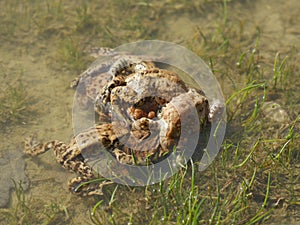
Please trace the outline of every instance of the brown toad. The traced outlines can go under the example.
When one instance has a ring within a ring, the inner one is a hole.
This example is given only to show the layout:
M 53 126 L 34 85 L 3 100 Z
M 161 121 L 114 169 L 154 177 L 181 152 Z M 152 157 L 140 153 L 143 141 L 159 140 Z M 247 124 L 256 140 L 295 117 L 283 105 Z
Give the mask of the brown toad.
M 108 179 L 99 184 L 95 183 L 90 183 L 84 186 L 82 184 L 98 177 L 97 174 L 86 161 L 83 156 L 83 152 L 89 151 L 90 152 L 96 151 L 99 158 L 99 148 L 103 148 L 121 163 L 137 165 L 147 165 L 155 162 L 172 151 L 177 142 L 181 131 L 180 126 L 180 118 L 175 106 L 177 102 L 182 102 L 189 98 L 193 100 L 190 104 L 185 104 L 181 105 L 180 113 L 189 115 L 191 103 L 197 108 L 200 121 L 204 124 L 208 115 L 208 103 L 206 98 L 191 88 L 190 90 L 175 97 L 162 108 L 161 112 L 157 112 L 157 120 L 153 120 L 145 117 L 135 120 L 131 123 L 130 130 L 119 123 L 107 123 L 98 125 L 83 132 L 72 138 L 70 144 L 66 144 L 56 140 L 42 144 L 34 142 L 32 138 L 27 139 L 25 145 L 25 153 L 33 156 L 41 154 L 53 148 L 56 159 L 63 167 L 79 174 L 80 177 L 72 179 L 69 183 L 69 189 L 74 193 L 82 195 L 101 195 L 103 185 L 111 183 Z M 195 120 L 191 119 L 189 128 L 193 129 L 198 129 L 193 126 Z M 126 145 L 121 141 L 126 136 Z M 103 153 L 101 157 L 108 157 Z
M 148 61 L 143 61 L 141 56 L 137 56 L 128 54 L 121 52 L 116 52 L 112 49 L 108 48 L 93 48 L 90 54 L 94 57 L 101 57 L 94 63 L 85 71 L 72 81 L 70 85 L 72 88 L 76 88 L 76 100 L 81 109 L 86 109 L 94 105 L 94 102 L 97 95 L 99 95 L 105 85 L 112 80 L 113 80 L 116 75 L 125 76 L 135 72 L 144 70 L 156 67 L 152 62 Z
M 149 165 L 158 162 L 168 156 L 175 147 L 184 148 L 191 140 L 187 134 L 181 139 L 183 133 L 189 134 L 202 130 L 208 120 L 209 112 L 209 105 L 207 99 L 202 91 L 187 87 L 176 73 L 158 68 L 153 68 L 154 63 L 133 60 L 121 57 L 113 62 L 87 70 L 79 79 L 87 79 L 83 86 L 83 93 L 90 89 L 89 98 L 95 102 L 97 112 L 102 112 L 108 116 L 109 120 L 84 131 L 72 138 L 69 145 L 56 140 L 41 144 L 35 142 L 32 138 L 28 138 L 25 143 L 25 153 L 34 156 L 53 149 L 58 162 L 65 168 L 78 173 L 80 177 L 72 179 L 69 183 L 69 188 L 72 192 L 84 195 L 102 195 L 102 186 L 112 181 L 106 180 L 99 184 L 89 181 L 98 177 L 98 176 L 84 156 L 87 151 L 97 157 L 112 158 L 121 164 L 136 165 Z M 99 74 L 108 74 L 107 79 L 97 78 Z M 95 80 L 95 91 L 92 84 Z

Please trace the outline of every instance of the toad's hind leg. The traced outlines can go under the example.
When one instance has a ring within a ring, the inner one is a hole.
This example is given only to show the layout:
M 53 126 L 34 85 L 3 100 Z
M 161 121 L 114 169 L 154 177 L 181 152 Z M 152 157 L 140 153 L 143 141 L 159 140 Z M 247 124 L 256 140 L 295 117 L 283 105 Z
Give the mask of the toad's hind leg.
M 65 148 L 66 146 L 64 143 L 56 140 L 51 141 L 44 143 L 42 143 L 36 142 L 35 137 L 32 135 L 25 139 L 25 144 L 24 153 L 28 155 L 34 156 L 42 154 L 54 148 L 54 147 Z
M 81 177 L 73 178 L 69 183 L 69 190 L 73 193 L 82 196 L 98 195 L 102 195 L 102 187 L 113 182 L 105 179 L 99 180 L 93 173 L 91 167 L 86 164 L 80 150 L 77 145 L 75 139 L 72 139 L 71 143 L 68 145 L 62 142 L 56 140 L 47 142 L 43 144 L 35 141 L 33 136 L 31 136 L 25 140 L 25 148 L 24 152 L 29 155 L 34 156 L 41 154 L 53 149 L 57 162 L 61 164 L 65 168 L 71 171 L 82 175 Z
M 73 142 L 76 140 L 72 140 L 71 144 L 67 145 L 61 141 L 55 140 L 44 143 L 39 143 L 34 140 L 34 136 L 30 136 L 29 138 L 25 139 L 25 148 L 24 152 L 29 155 L 34 156 L 42 154 L 52 149 L 56 158 L 57 162 L 61 164 L 65 168 L 69 170 L 80 174 L 88 178 L 92 178 L 93 176 L 92 170 L 85 162 L 80 150 Z

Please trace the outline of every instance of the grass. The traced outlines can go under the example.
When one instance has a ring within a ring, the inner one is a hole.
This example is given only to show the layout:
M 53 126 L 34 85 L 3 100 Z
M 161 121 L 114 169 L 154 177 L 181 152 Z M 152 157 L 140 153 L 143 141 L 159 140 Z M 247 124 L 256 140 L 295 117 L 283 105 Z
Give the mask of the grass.
M 57 52 L 57 55 L 56 55 L 60 63 L 60 65 L 67 69 L 75 72 L 78 73 L 83 70 L 84 66 L 88 64 L 84 57 L 83 50 L 80 46 L 80 43 L 71 37 L 64 39 L 60 42 Z
M 285 46 L 285 51 L 271 49 L 264 43 L 265 33 L 261 27 L 249 27 L 247 14 L 235 15 L 234 9 L 241 1 L 172 1 L 172 4 L 155 2 L 113 1 L 103 5 L 101 1 L 90 4 L 81 0 L 76 6 L 57 0 L 44 2 L 36 1 L 33 5 L 31 1 L 20 2 L 14 1 L 7 5 L 8 14 L 1 13 L 3 20 L 0 31 L 0 40 L 6 43 L 20 43 L 21 48 L 34 49 L 37 44 L 54 45 L 48 50 L 51 57 L 49 65 L 63 76 L 68 73 L 79 73 L 88 66 L 89 61 L 83 52 L 91 46 L 103 46 L 114 47 L 124 43 L 141 39 L 165 39 L 175 41 L 166 36 L 168 29 L 165 25 L 169 18 L 181 16 L 192 15 L 194 24 L 194 34 L 186 37 L 182 43 L 209 63 L 224 90 L 228 116 L 227 133 L 220 153 L 209 168 L 201 172 L 197 170 L 197 161 L 191 162 L 171 177 L 157 184 L 144 187 L 111 186 L 106 188 L 104 197 L 94 199 L 94 206 L 90 208 L 90 219 L 83 214 L 76 214 L 76 217 L 83 218 L 94 224 L 261 224 L 300 221 L 299 215 L 293 213 L 299 211 L 300 203 L 299 185 L 300 181 L 299 122 L 299 82 L 296 77 L 300 70 L 297 58 L 297 47 Z M 76 219 L 72 202 L 66 207 L 47 199 L 32 199 L 16 183 L 16 200 L 10 208 L 0 213 L 7 224 L 16 224 L 20 220 L 24 224 L 33 224 L 40 219 L 44 224 L 67 223 Z M 7 86 L 1 90 L 0 114 L 2 124 L 18 124 L 24 120 L 30 111 L 27 92 L 22 82 L 11 82 L 11 76 L 4 76 L 11 72 L 3 66 L 2 73 Z M 262 105 L 269 100 L 280 103 L 292 119 L 283 124 L 279 124 L 264 117 Z M 7 39 L 10 34 L 15 38 L 11 41 Z M 30 14 L 34 15 L 34 19 L 29 19 Z M 19 18 L 13 20 L 19 12 Z
M 122 197 L 114 194 L 115 201 L 111 208 L 110 215 L 118 216 L 119 219 L 125 223 L 126 219 L 134 224 L 142 223 L 155 224 L 263 224 L 270 220 L 276 211 L 280 210 L 283 201 L 289 204 L 294 204 L 293 185 L 291 187 L 290 194 L 284 197 L 276 195 L 278 186 L 284 185 L 289 176 L 290 171 L 297 163 L 297 158 L 291 156 L 295 154 L 299 156 L 299 152 L 296 148 L 299 138 L 299 134 L 294 132 L 295 125 L 298 121 L 294 121 L 294 125 L 289 126 L 289 133 L 283 138 L 270 140 L 263 138 L 263 133 L 258 137 L 254 143 L 248 143 L 254 140 L 244 140 L 237 144 L 231 143 L 234 137 L 225 139 L 222 152 L 213 164 L 204 174 L 197 171 L 193 162 L 183 168 L 171 178 L 158 184 L 146 187 L 144 195 L 146 199 L 141 210 L 134 214 L 129 214 L 122 206 Z M 98 219 L 94 224 L 107 224 L 106 216 L 102 216 L 102 220 Z M 270 152 L 271 146 L 277 143 L 277 147 L 274 152 Z M 143 219 L 138 215 L 144 215 L 142 210 L 147 210 L 147 216 Z M 299 170 L 297 180 L 290 180 L 291 184 L 296 184 L 299 180 Z M 98 214 L 104 214 L 103 208 L 98 208 Z M 142 188 L 137 188 L 136 193 L 138 196 Z M 100 204 L 105 205 L 102 199 Z M 282 181 L 277 179 L 285 177 Z
M 35 202 L 34 207 L 31 205 L 34 203 L 27 199 L 23 188 L 20 182 L 14 181 L 15 187 L 15 192 L 14 192 L 16 200 L 15 206 L 9 209 L 0 209 L 0 215 L 1 221 L 7 224 L 13 225 L 26 224 L 45 224 L 43 225 L 52 224 L 56 224 L 60 220 L 67 222 L 69 217 L 68 212 L 65 206 L 53 202 L 47 203 L 41 201 Z
M 147 221 L 148 224 L 254 224 L 266 222 L 276 207 L 269 204 L 270 200 L 271 180 L 272 182 L 271 169 L 265 174 L 260 173 L 261 168 L 254 167 L 250 174 L 249 178 L 239 175 L 246 165 L 247 161 L 252 157 L 251 153 L 245 160 L 234 168 L 220 168 L 208 172 L 210 176 L 211 180 L 208 185 L 206 180 L 203 180 L 203 175 L 196 172 L 194 162 L 182 169 L 171 178 L 156 185 L 146 187 L 145 192 L 146 202 L 142 209 L 137 212 L 135 216 L 122 207 L 121 198 L 117 196 L 111 195 L 115 197 L 114 204 L 109 204 L 109 215 L 103 215 L 107 210 L 102 211 L 105 206 L 98 208 L 99 204 L 103 205 L 103 199 L 96 204 L 93 210 L 93 222 L 96 224 L 113 224 L 126 223 L 126 218 L 133 224 L 135 224 Z M 266 177 L 267 181 L 263 190 L 256 194 L 255 189 L 260 186 L 255 184 L 257 179 L 260 179 L 260 175 Z M 261 204 L 257 206 L 257 211 L 250 213 L 253 206 L 252 199 L 259 194 Z M 236 175 L 230 179 L 220 170 L 223 169 Z M 147 210 L 147 217 L 142 219 L 138 215 L 143 214 L 141 210 Z M 111 220 L 112 217 L 118 217 L 119 221 L 116 223 Z M 253 147 L 251 151 L 257 150 L 258 142 Z M 101 219 L 95 215 L 102 215 Z M 98 210 L 98 214 L 94 211 Z
M 286 55 L 281 61 L 280 59 L 280 55 L 278 51 L 275 56 L 274 62 L 273 73 L 274 71 L 273 80 L 273 88 L 275 88 L 276 90 L 278 82 L 280 82 L 281 86 L 284 87 L 289 74 L 290 74 L 290 71 L 288 71 L 287 66 L 288 57 Z
M 4 92 L 5 94 L 0 97 L 0 112 L 1 118 L 0 122 L 3 124 L 11 123 L 15 123 L 22 122 L 22 120 L 26 117 L 27 101 L 25 89 L 21 83 L 20 83 L 13 86 L 8 86 L 7 88 Z
M 148 206 L 151 217 L 146 217 L 143 221 L 149 224 L 263 224 L 273 220 L 283 204 L 290 202 L 294 197 L 294 190 L 290 190 L 284 197 L 280 193 L 282 189 L 281 185 L 287 187 L 284 180 L 289 178 L 291 169 L 300 164 L 294 156 L 300 156 L 296 146 L 299 142 L 299 129 L 295 132 L 295 124 L 299 123 L 297 119 L 279 134 L 264 132 L 269 125 L 267 121 L 262 124 L 263 119 L 261 106 L 269 97 L 270 89 L 276 88 L 276 82 L 280 79 L 281 88 L 285 89 L 288 84 L 288 75 L 291 68 L 286 57 L 279 61 L 277 53 L 272 66 L 266 65 L 260 55 L 261 50 L 259 46 L 260 36 L 260 29 L 257 30 L 257 37 L 254 41 L 254 45 L 246 50 L 237 51 L 232 43 L 235 39 L 230 32 L 234 25 L 229 23 L 227 9 L 224 8 L 220 24 L 216 26 L 216 30 L 211 39 L 199 31 L 201 39 L 195 40 L 202 47 L 206 44 L 206 49 L 199 51 L 193 47 L 193 51 L 203 54 L 210 52 L 211 65 L 217 75 L 224 73 L 231 81 L 234 86 L 232 93 L 227 98 L 227 106 L 229 118 L 229 126 L 235 129 L 228 134 L 223 146 L 223 151 L 209 169 L 205 171 L 206 176 L 210 178 L 210 183 L 205 180 L 202 184 L 203 177 L 193 169 L 193 165 L 180 171 L 170 179 L 156 186 L 147 187 L 145 193 L 148 205 L 153 204 L 153 210 Z M 223 69 L 218 62 L 236 62 L 232 72 Z M 140 216 L 135 217 L 131 215 L 121 216 L 127 214 L 124 211 L 118 215 L 140 224 Z M 276 76 L 266 79 L 266 72 L 274 70 Z M 239 82 L 231 74 L 237 74 L 246 78 Z M 289 180 L 295 185 L 299 181 L 299 177 L 295 180 Z M 136 215 L 144 215 L 140 210 Z M 227 8 L 225 0 L 223 6 Z M 239 29 L 233 33 L 240 33 Z M 195 42 L 190 46 L 197 46 Z M 123 209 L 117 208 L 116 212 Z M 270 86 L 269 82 L 275 84 Z M 214 46 L 219 47 L 213 50 Z M 299 175 L 299 170 L 295 172 Z
M 76 26 L 77 31 L 85 31 L 90 29 L 91 28 L 95 27 L 96 24 L 94 19 L 93 18 L 92 14 L 89 13 L 89 9 L 87 5 L 87 4 L 84 3 L 83 6 L 78 7 L 76 10 L 78 21 Z
M 17 78 L 23 76 L 22 68 L 20 71 L 11 70 L 1 64 L 1 71 L 0 78 L 2 81 L 0 97 L 0 125 L 4 127 L 4 126 L 14 124 L 18 124 L 22 123 L 26 119 L 28 119 L 31 111 L 30 107 L 28 106 L 29 102 L 29 97 L 25 88 L 22 82 Z M 6 77 L 14 76 L 14 81 L 9 82 L 5 81 Z

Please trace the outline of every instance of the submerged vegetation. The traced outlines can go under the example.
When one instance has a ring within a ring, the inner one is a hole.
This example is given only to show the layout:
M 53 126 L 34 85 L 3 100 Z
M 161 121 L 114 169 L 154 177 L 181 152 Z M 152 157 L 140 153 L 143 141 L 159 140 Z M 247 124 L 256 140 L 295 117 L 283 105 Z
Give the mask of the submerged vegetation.
M 0 218 L 7 224 L 78 224 L 83 221 L 89 224 L 273 224 L 291 224 L 300 223 L 300 150 L 300 127 L 299 104 L 300 78 L 299 55 L 300 41 L 291 45 L 294 29 L 284 37 L 285 41 L 269 37 L 262 22 L 265 18 L 255 17 L 255 22 L 247 10 L 249 7 L 252 13 L 263 8 L 261 0 L 252 1 L 224 0 L 211 1 L 207 0 L 199 1 L 171 0 L 164 3 L 157 1 L 129 1 L 117 0 L 106 2 L 96 1 L 73 3 L 65 3 L 59 0 L 49 1 L 12 1 L 0 2 L 1 8 L 5 8 L 0 14 L 1 19 L 0 30 L 1 51 L 15 51 L 21 54 L 28 54 L 40 61 L 44 61 L 47 67 L 60 74 L 57 79 L 47 75 L 49 80 L 53 79 L 70 80 L 86 68 L 92 60 L 85 53 L 90 47 L 97 46 L 115 47 L 121 44 L 143 39 L 158 39 L 180 43 L 197 54 L 209 64 L 221 85 L 225 95 L 228 119 L 226 136 L 219 155 L 206 171 L 198 171 L 197 161 L 191 162 L 172 177 L 158 184 L 142 187 L 111 186 L 105 188 L 103 197 L 90 199 L 87 207 L 85 201 L 77 197 L 71 197 L 67 206 L 61 205 L 57 199 L 53 201 L 45 196 L 23 192 L 22 187 L 17 184 L 14 194 L 16 198 L 9 209 L 0 209 Z M 17 82 L 10 76 L 4 76 L 6 69 L 1 65 L 1 78 L 7 86 L 1 87 L 0 104 L 1 124 L 13 123 L 28 120 L 30 111 L 29 96 L 39 99 L 39 93 L 28 93 L 29 87 L 20 78 Z M 298 14 L 291 12 L 290 16 L 282 19 L 285 26 L 276 31 L 284 33 L 287 26 L 297 24 Z M 42 103 L 35 102 L 33 106 L 39 113 L 39 108 L 46 108 Z M 185 26 L 175 27 L 181 18 L 185 18 Z M 279 119 L 276 113 L 285 113 L 283 119 Z M 176 21 L 173 30 L 170 26 L 171 21 Z M 281 43 L 270 46 L 270 41 Z M 88 206 L 90 217 L 86 213 Z M 62 97 L 65 89 L 61 89 Z M 77 205 L 73 201 L 82 203 Z
M 0 72 L 0 77 L 1 83 L 0 90 L 1 88 L 0 97 L 0 126 L 3 127 L 10 124 L 18 124 L 23 122 L 24 120 L 29 118 L 30 109 L 28 105 L 29 101 L 29 97 L 26 90 L 20 78 L 23 72 L 19 71 L 8 70 L 5 66 L 0 64 L 1 71 Z M 13 81 L 6 81 L 10 76 L 14 77 Z
M 63 221 L 66 222 L 68 221 L 68 213 L 66 207 L 52 202 L 45 202 L 41 199 L 33 204 L 30 200 L 27 199 L 22 186 L 20 182 L 14 182 L 15 186 L 15 192 L 16 202 L 15 206 L 9 209 L 5 210 L 3 209 L 0 214 L 0 220 L 5 224 L 15 225 L 20 224 L 56 224 Z

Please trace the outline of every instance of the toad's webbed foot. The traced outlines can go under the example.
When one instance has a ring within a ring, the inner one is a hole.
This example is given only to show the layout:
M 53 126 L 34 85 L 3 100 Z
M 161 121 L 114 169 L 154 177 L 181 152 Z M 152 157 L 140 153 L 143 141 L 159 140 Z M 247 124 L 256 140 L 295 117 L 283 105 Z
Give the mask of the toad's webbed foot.
M 102 190 L 104 185 L 112 184 L 113 182 L 106 179 L 105 178 L 93 179 L 88 178 L 84 177 L 77 177 L 70 180 L 68 186 L 69 186 L 69 190 L 73 193 L 82 196 L 101 195 L 103 195 L 103 191 Z

